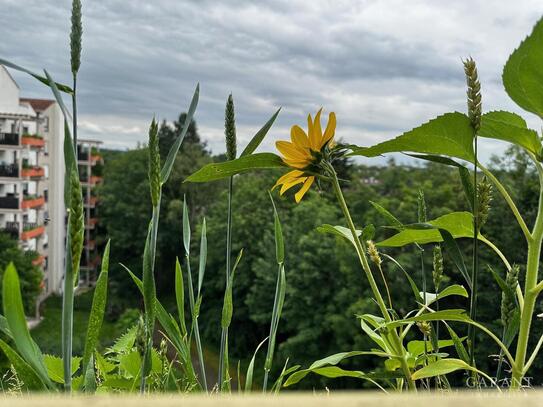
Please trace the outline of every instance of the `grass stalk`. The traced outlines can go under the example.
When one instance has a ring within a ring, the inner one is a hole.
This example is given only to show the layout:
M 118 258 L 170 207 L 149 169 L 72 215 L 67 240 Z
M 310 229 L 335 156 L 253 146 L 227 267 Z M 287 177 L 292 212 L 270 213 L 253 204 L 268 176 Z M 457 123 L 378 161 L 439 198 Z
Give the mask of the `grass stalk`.
M 228 194 L 227 223 L 226 259 L 226 286 L 229 285 L 231 268 L 231 255 L 232 233 L 232 209 L 233 187 L 233 177 L 229 177 Z M 228 326 L 226 326 L 221 328 L 221 338 L 219 360 L 219 365 L 218 380 L 219 392 L 222 391 L 224 381 L 225 373 L 228 368 L 227 364 L 228 356 L 227 354 L 228 350 L 227 346 L 228 338 Z
M 337 174 L 330 164 L 330 169 L 333 188 L 353 238 L 358 256 L 362 267 L 368 281 L 374 297 L 380 309 L 384 319 L 387 323 L 392 321 L 384 301 L 373 276 L 366 256 L 366 252 L 364 247 L 357 235 L 356 229 L 345 200 L 338 179 Z M 416 386 L 411 376 L 411 372 L 407 362 L 407 358 L 405 350 L 398 335 L 397 331 L 393 328 L 391 335 L 395 347 L 400 357 L 401 367 L 403 372 L 409 389 L 416 392 Z

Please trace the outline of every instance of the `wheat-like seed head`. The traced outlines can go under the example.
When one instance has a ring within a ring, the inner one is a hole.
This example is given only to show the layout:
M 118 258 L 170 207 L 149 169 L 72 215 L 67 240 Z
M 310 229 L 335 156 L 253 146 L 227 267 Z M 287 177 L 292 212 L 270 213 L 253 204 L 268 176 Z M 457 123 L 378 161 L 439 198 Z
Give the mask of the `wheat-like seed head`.
M 233 98 L 231 94 L 230 94 L 227 100 L 225 111 L 225 125 L 226 147 L 226 154 L 227 160 L 233 160 L 236 158 L 237 150 L 236 129 L 235 120 L 235 114 Z
M 507 327 L 511 321 L 515 313 L 516 307 L 515 299 L 513 298 L 505 292 L 502 292 L 501 307 L 501 321 L 503 326 Z M 515 293 L 518 283 L 518 277 L 520 269 L 518 265 L 514 265 L 507 273 L 505 283 L 512 293 Z
M 78 174 L 75 168 L 73 168 L 70 174 L 70 205 L 69 210 L 70 214 L 69 219 L 70 225 L 70 247 L 72 259 L 72 267 L 74 274 L 74 284 L 77 284 L 81 254 L 83 249 L 84 235 L 84 211 L 81 187 Z
M 480 82 L 479 82 L 477 69 L 475 61 L 471 57 L 463 62 L 467 85 L 467 96 L 468 114 L 473 128 L 477 133 L 480 129 L 481 121 L 482 103 Z
M 81 0 L 73 0 L 72 4 L 71 25 L 70 41 L 71 59 L 71 69 L 74 76 L 76 75 L 80 67 L 81 60 L 82 38 L 82 34 L 83 30 L 82 25 L 82 10 Z
M 149 168 L 148 172 L 149 176 L 150 190 L 151 198 L 153 207 L 157 207 L 160 194 L 161 183 L 160 176 L 160 156 L 158 134 L 158 124 L 153 117 L 153 119 L 149 131 L 149 143 L 148 147 L 149 153 Z

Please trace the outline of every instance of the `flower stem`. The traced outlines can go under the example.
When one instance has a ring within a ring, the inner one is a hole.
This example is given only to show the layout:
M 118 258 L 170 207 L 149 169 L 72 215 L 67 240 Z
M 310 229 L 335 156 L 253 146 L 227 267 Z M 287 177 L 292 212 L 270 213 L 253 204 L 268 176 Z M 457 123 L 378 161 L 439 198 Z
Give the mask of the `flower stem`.
M 375 299 L 386 322 L 392 322 L 391 318 L 383 298 L 380 292 L 373 276 L 366 256 L 366 252 L 363 244 L 357 236 L 356 229 L 345 200 L 335 171 L 330 164 L 330 170 L 332 177 L 332 184 L 338 201 L 352 235 L 355 246 L 362 268 L 364 271 Z M 396 350 L 400 355 L 401 364 L 409 389 L 416 392 L 416 386 L 411 377 L 411 372 L 407 363 L 406 354 L 396 329 L 393 329 L 391 334 Z

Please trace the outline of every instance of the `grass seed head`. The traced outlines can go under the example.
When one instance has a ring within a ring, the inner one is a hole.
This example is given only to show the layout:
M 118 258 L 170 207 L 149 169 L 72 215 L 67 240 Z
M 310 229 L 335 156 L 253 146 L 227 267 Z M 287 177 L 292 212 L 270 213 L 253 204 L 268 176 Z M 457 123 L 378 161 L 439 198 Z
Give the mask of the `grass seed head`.
M 82 6 L 80 0 L 73 0 L 72 3 L 71 26 L 70 40 L 71 60 L 71 69 L 74 76 L 76 75 L 80 67 L 81 60 L 82 40 L 82 34 L 83 30 L 82 25 Z
M 433 249 L 433 268 L 432 273 L 433 281 L 436 292 L 439 292 L 439 288 L 441 284 L 443 277 L 443 259 L 441 247 L 437 244 Z
M 160 194 L 161 183 L 160 176 L 160 156 L 158 134 L 158 124 L 153 117 L 153 119 L 149 131 L 149 143 L 148 147 L 149 153 L 149 179 L 151 199 L 153 207 L 157 207 Z
M 505 292 L 502 292 L 501 307 L 501 321 L 503 326 L 507 327 L 511 321 L 514 315 L 517 306 L 516 305 L 515 298 L 513 298 Z M 514 265 L 507 273 L 505 282 L 511 292 L 515 293 L 518 283 L 518 277 L 520 269 L 518 265 Z
M 84 238 L 84 211 L 81 187 L 78 174 L 75 168 L 73 168 L 70 174 L 70 205 L 69 209 L 70 215 L 70 247 L 72 259 L 72 265 L 74 272 L 74 284 L 76 284 L 78 280 L 78 273 Z
M 479 82 L 477 69 L 475 61 L 470 57 L 463 62 L 467 85 L 467 96 L 468 114 L 473 128 L 477 133 L 480 129 L 481 121 L 482 103 L 480 82 Z
M 236 129 L 235 120 L 235 114 L 233 98 L 231 94 L 230 94 L 227 100 L 225 111 L 225 125 L 226 147 L 226 152 L 227 160 L 233 160 L 236 158 L 237 150 Z
M 368 239 L 367 244 L 367 252 L 372 262 L 379 266 L 382 262 L 382 259 L 381 259 L 378 251 L 373 241 Z

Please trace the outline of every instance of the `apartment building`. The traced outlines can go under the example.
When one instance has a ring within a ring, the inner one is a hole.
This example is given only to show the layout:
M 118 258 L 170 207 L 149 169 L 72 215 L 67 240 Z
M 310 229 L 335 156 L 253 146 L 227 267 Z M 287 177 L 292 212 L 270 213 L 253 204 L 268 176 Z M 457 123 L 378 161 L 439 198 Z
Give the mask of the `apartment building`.
M 64 123 L 62 113 L 57 103 L 53 100 L 21 98 L 19 87 L 4 66 L 0 65 L 0 229 L 18 239 L 23 250 L 31 250 L 37 253 L 35 264 L 40 266 L 44 273 L 42 299 L 53 293 L 61 293 L 65 258 L 65 239 L 66 209 L 64 203 L 64 157 L 63 153 Z M 85 251 L 82 262 L 82 284 L 92 284 L 96 269 L 100 261 L 96 253 L 96 240 L 94 234 L 98 222 L 96 205 L 98 200 L 93 189 L 102 179 L 93 174 L 93 169 L 102 161 L 97 149 L 99 144 L 91 140 L 82 140 L 78 145 L 78 161 L 84 188 L 86 215 L 86 232 Z

